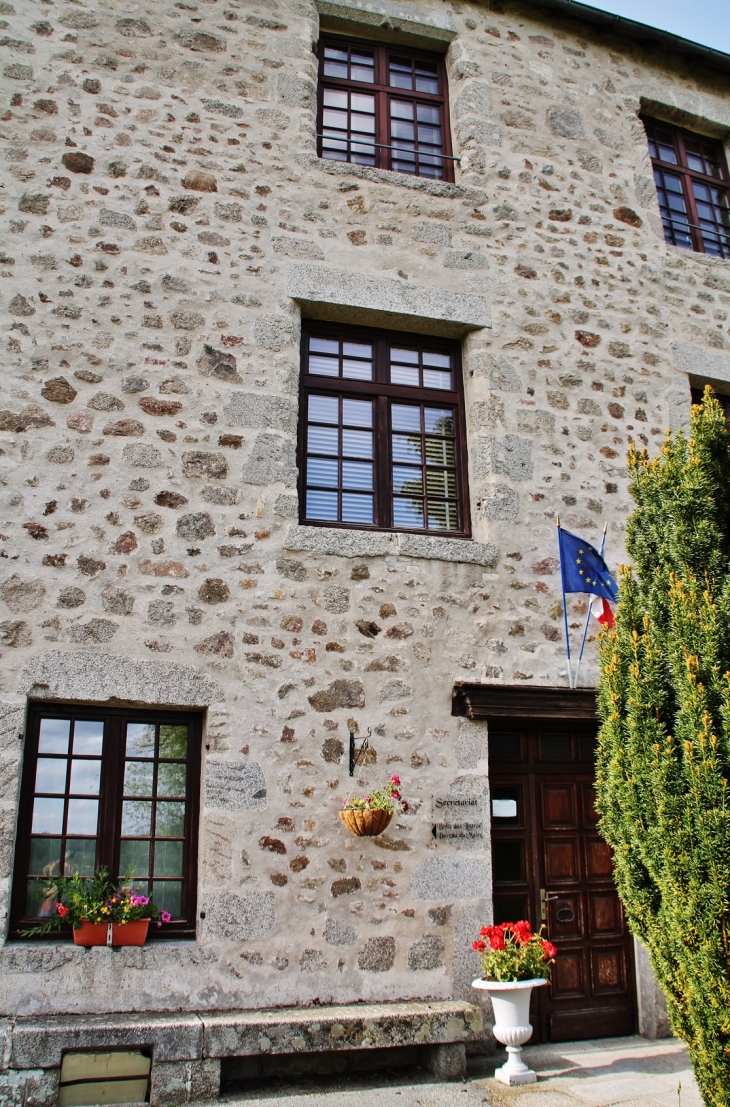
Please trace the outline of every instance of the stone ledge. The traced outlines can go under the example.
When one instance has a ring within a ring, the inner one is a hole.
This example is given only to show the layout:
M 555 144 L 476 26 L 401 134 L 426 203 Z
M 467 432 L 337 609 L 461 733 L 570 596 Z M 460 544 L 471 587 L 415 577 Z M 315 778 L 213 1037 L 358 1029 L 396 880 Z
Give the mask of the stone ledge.
M 706 347 L 700 347 L 685 343 L 675 342 L 672 347 L 675 368 L 691 378 L 696 378 L 700 381 L 711 383 L 715 381 L 726 383 L 730 381 L 730 355 L 726 352 Z
M 476 206 L 487 202 L 489 197 L 485 190 L 465 185 L 416 177 L 407 174 L 319 158 L 311 146 L 309 151 L 294 154 L 294 159 L 304 170 L 321 172 L 336 176 L 355 177 L 377 183 L 382 183 L 426 193 L 430 195 L 451 199 L 463 199 Z
M 444 1001 L 349 1005 L 300 1009 L 232 1012 L 201 1016 L 204 1027 L 204 1053 L 206 1057 L 252 1056 L 263 1053 L 280 1054 L 375 1048 L 411 1045 L 439 1045 L 479 1040 L 484 1033 L 482 1009 L 465 1001 Z
M 370 532 L 341 528 L 315 527 L 293 524 L 288 527 L 283 545 L 286 550 L 338 556 L 350 558 L 384 556 L 389 555 L 477 565 L 487 568 L 493 568 L 498 558 L 498 549 L 493 543 L 479 543 L 464 539 L 454 539 L 396 532 Z
M 174 662 L 160 662 L 97 652 L 50 650 L 29 659 L 21 672 L 17 691 L 38 699 L 75 700 L 82 702 L 129 702 L 149 705 L 205 707 L 224 699 L 224 693 L 218 683 L 194 669 Z
M 155 1063 L 201 1059 L 203 1054 L 203 1025 L 198 1016 L 179 1013 L 142 1015 L 127 1014 L 115 1015 L 65 1015 L 15 1019 L 13 1028 L 11 1068 L 17 1069 L 58 1068 L 64 1051 L 75 1049 L 97 1049 L 145 1046 L 153 1046 Z
M 286 288 L 287 295 L 300 303 L 309 316 L 373 325 L 380 325 L 459 338 L 469 331 L 491 325 L 490 311 L 486 300 L 478 296 L 448 292 L 441 288 L 416 285 L 384 278 L 376 279 L 359 273 L 331 268 L 321 265 L 303 263 L 288 266 Z
M 423 11 L 416 13 L 403 3 L 395 3 L 390 0 L 346 0 L 315 0 L 315 6 L 319 14 L 321 27 L 326 30 L 342 33 L 366 33 L 371 38 L 392 42 L 395 33 L 399 43 L 416 48 L 445 51 L 458 34 L 449 13 L 444 20 L 444 13 Z

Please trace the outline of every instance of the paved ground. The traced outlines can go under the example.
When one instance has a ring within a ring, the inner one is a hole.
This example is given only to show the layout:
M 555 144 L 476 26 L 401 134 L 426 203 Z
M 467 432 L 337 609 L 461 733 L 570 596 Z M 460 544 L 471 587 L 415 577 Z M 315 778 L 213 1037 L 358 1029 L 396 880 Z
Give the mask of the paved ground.
M 683 1044 L 673 1039 L 650 1042 L 638 1037 L 528 1047 L 524 1052 L 525 1059 L 538 1074 L 538 1084 L 520 1088 L 508 1088 L 491 1078 L 495 1064 L 501 1064 L 504 1057 L 470 1059 L 470 1072 L 466 1083 L 440 1084 L 422 1070 L 391 1071 L 365 1076 L 315 1078 L 238 1091 L 221 1097 L 223 1103 L 249 1105 L 260 1103 L 266 1107 L 364 1107 L 422 1107 L 546 1107 L 703 1107 Z

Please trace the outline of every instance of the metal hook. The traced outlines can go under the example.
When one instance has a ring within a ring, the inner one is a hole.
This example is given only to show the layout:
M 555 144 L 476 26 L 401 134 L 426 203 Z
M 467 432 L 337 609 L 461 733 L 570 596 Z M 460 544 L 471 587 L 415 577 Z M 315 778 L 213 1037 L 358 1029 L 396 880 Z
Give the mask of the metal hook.
M 355 747 L 355 734 L 354 730 L 350 730 L 349 735 L 349 776 L 353 777 L 355 768 L 360 761 L 361 757 L 369 747 L 369 739 L 372 734 L 371 728 L 368 727 L 367 733 L 357 753 Z

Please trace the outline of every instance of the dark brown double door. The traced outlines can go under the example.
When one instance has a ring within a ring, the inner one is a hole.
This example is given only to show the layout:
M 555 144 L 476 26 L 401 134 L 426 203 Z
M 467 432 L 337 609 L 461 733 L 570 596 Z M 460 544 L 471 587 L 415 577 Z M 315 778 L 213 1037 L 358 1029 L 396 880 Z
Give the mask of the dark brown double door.
M 535 990 L 532 1010 L 533 1040 L 561 1041 L 633 1034 L 635 1029 L 632 946 L 612 877 L 610 849 L 598 834 L 594 784 L 595 721 L 579 721 L 494 719 L 490 725 L 489 741 L 495 922 L 527 918 L 536 930 L 542 924 L 559 951 L 549 986 Z

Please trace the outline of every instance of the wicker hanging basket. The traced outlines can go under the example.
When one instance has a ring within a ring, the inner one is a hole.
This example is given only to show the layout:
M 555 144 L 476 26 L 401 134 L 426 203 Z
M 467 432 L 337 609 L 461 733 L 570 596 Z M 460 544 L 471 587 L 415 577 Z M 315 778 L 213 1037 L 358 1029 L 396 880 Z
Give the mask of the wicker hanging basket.
M 377 836 L 386 830 L 394 815 L 394 811 L 374 810 L 340 810 L 339 817 L 351 833 L 358 836 Z

